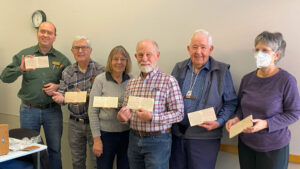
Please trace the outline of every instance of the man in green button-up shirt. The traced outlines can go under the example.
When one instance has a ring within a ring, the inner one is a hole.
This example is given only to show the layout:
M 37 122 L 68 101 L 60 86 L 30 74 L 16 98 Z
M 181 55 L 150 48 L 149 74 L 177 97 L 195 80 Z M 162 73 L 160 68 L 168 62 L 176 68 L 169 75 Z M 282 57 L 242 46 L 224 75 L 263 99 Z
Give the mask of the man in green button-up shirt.
M 22 101 L 20 108 L 20 118 L 21 128 L 27 128 L 39 131 L 42 124 L 44 129 L 48 148 L 49 156 L 51 168 L 60 169 L 62 168 L 61 157 L 61 151 L 60 153 L 61 146 L 60 144 L 62 132 L 62 114 L 60 106 L 53 101 L 51 97 L 58 87 L 59 81 L 61 79 L 61 75 L 64 68 L 70 65 L 70 61 L 60 52 L 52 47 L 56 37 L 56 28 L 51 22 L 43 22 L 39 27 L 37 32 L 38 44 L 34 46 L 25 49 L 21 51 L 13 57 L 13 62 L 6 67 L 1 74 L 0 79 L 5 83 L 13 83 L 18 77 L 22 75 L 22 86 L 18 93 L 18 96 Z M 48 56 L 49 64 L 49 68 L 30 69 L 26 69 L 25 64 L 25 57 L 38 57 L 40 56 Z

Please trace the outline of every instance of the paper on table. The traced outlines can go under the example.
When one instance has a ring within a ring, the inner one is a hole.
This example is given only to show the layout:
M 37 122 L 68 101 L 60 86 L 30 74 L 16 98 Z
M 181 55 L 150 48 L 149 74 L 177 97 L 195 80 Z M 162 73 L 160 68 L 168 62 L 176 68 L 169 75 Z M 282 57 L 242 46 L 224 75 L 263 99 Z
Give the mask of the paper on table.
M 131 109 L 136 109 L 134 110 L 142 108 L 150 112 L 154 111 L 153 110 L 154 103 L 154 99 L 152 98 L 145 98 L 141 97 L 129 96 L 127 107 Z
M 209 107 L 211 108 L 203 109 L 199 111 L 192 112 L 187 114 L 190 122 L 190 125 L 193 126 L 201 124 L 206 121 L 212 121 L 216 120 L 216 117 L 215 112 L 213 107 Z
M 82 103 L 86 102 L 87 92 L 88 91 L 82 91 L 78 92 L 66 92 L 65 95 L 65 103 Z
M 107 97 L 95 96 L 94 99 L 93 103 L 93 107 L 102 107 L 117 108 L 118 106 L 118 97 Z
M 38 136 L 33 139 L 29 139 L 26 137 L 25 136 L 22 140 L 13 138 L 9 138 L 9 149 L 12 151 L 18 151 L 22 150 L 29 151 L 35 149 L 34 146 L 35 148 L 34 144 L 38 144 L 35 142 L 38 140 L 36 140 Z
M 249 115 L 249 116 L 242 120 L 237 123 L 230 128 L 229 137 L 229 138 L 233 138 L 235 136 L 239 134 L 245 129 L 248 127 L 249 127 L 253 126 L 252 119 L 252 115 Z
M 39 56 L 37 57 L 32 57 L 34 58 L 26 57 L 25 58 L 25 65 L 26 69 L 32 69 L 41 68 L 45 68 L 49 67 L 49 65 L 48 56 Z

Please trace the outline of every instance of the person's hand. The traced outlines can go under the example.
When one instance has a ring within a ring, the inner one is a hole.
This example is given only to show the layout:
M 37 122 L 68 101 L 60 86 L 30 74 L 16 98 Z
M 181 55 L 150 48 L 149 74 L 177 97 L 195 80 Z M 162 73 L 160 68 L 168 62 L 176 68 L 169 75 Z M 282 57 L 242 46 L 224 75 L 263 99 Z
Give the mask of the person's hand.
M 239 122 L 241 120 L 237 117 L 233 118 L 227 121 L 226 125 L 226 129 L 229 133 L 230 132 L 230 128 L 235 124 Z
M 249 127 L 243 130 L 244 133 L 253 133 L 257 132 L 266 128 L 268 128 L 268 124 L 266 120 L 258 119 L 254 119 L 251 121 L 255 124 L 253 125 L 255 126 Z
M 129 109 L 126 107 L 122 107 L 118 113 L 117 116 L 118 120 L 122 122 L 126 122 L 131 118 L 131 114 Z
M 52 98 L 56 103 L 61 104 L 64 102 L 64 95 L 63 97 L 62 93 L 58 92 L 53 92 Z
M 53 92 L 57 91 L 57 90 L 59 86 L 58 84 L 50 83 L 47 84 L 45 84 L 43 89 L 42 87 L 42 89 L 48 96 L 52 96 L 53 94 Z
M 25 59 L 23 54 L 21 58 L 20 71 L 22 72 L 27 71 L 31 71 L 36 69 L 26 69 L 25 63 Z M 29 57 L 32 58 L 36 56 L 28 55 L 25 57 Z
M 103 151 L 103 144 L 101 139 L 99 135 L 98 137 L 95 137 L 94 140 L 93 148 L 93 152 L 96 157 L 100 157 L 102 155 Z
M 152 120 L 152 116 L 151 112 L 148 111 L 141 108 L 141 109 L 136 110 L 136 113 L 138 117 L 142 122 L 151 121 Z
M 204 128 L 209 131 L 210 131 L 219 127 L 221 125 L 216 121 L 205 121 L 204 123 L 197 125 Z

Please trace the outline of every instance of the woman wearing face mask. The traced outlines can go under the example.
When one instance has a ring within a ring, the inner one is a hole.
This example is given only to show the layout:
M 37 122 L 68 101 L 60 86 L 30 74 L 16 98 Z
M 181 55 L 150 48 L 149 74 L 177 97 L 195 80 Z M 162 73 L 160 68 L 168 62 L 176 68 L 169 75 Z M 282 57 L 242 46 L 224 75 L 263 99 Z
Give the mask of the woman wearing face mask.
M 231 126 L 250 115 L 253 115 L 253 126 L 245 129 L 239 136 L 238 148 L 240 165 L 241 169 L 287 169 L 289 156 L 289 144 L 291 136 L 288 126 L 297 121 L 300 115 L 300 100 L 296 81 L 295 77 L 286 71 L 278 67 L 276 64 L 284 55 L 286 44 L 281 33 L 272 33 L 265 31 L 258 35 L 255 40 L 255 58 L 258 69 L 244 76 L 241 82 L 238 95 L 239 103 L 236 113 L 236 117 L 230 120 L 226 123 L 226 130 L 230 131 Z
M 129 139 L 129 124 L 120 123 L 117 119 L 117 114 L 120 109 L 107 107 L 103 108 L 93 107 L 93 102 L 94 96 L 118 97 L 119 105 L 122 105 L 126 86 L 130 78 L 129 73 L 131 69 L 131 62 L 129 54 L 123 46 L 117 46 L 112 49 L 109 55 L 106 66 L 106 72 L 101 74 L 96 77 L 90 94 L 89 115 L 91 131 L 94 139 L 93 152 L 97 158 L 97 169 L 112 169 L 115 156 L 117 156 L 117 169 L 129 169 L 127 154 L 127 150 Z

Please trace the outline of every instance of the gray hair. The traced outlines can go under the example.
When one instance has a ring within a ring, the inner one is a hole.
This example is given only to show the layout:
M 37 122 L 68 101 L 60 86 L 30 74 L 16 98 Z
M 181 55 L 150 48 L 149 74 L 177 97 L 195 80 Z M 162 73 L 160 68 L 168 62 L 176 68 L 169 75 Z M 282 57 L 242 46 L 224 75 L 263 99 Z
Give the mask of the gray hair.
M 264 31 L 255 38 L 255 46 L 260 42 L 261 42 L 268 46 L 272 48 L 272 49 L 275 53 L 279 51 L 281 52 L 281 54 L 277 60 L 276 59 L 276 64 L 285 54 L 286 43 L 285 40 L 283 38 L 282 34 L 280 32 L 276 32 L 272 33 L 267 31 Z
M 191 44 L 192 38 L 196 35 L 200 34 L 204 34 L 204 35 L 208 36 L 209 47 L 210 46 L 214 45 L 213 44 L 212 37 L 209 32 L 203 29 L 198 29 L 194 31 L 194 32 L 191 36 L 189 42 L 189 44 Z
M 91 48 L 91 44 L 89 39 L 88 38 L 84 36 L 79 35 L 75 37 L 73 41 L 72 45 L 76 42 L 80 40 L 85 40 L 87 43 L 89 48 Z
M 159 52 L 159 48 L 157 42 L 153 40 L 149 39 L 144 39 L 146 40 L 142 40 L 138 42 L 136 46 L 136 51 L 138 48 L 139 44 L 143 42 L 144 41 L 148 41 L 152 42 L 152 43 L 155 48 L 157 52 Z

